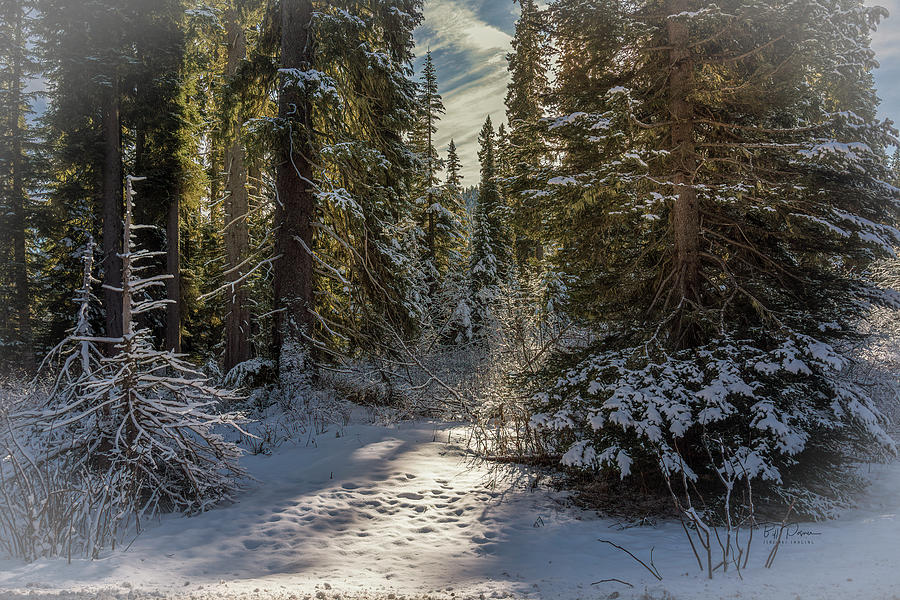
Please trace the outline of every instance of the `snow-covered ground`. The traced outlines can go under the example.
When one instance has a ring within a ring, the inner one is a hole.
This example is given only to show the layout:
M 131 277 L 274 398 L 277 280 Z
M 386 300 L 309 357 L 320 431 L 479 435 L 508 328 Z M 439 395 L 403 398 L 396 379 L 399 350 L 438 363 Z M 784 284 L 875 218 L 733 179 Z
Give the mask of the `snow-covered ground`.
M 832 599 L 900 599 L 900 464 L 871 466 L 872 485 L 858 507 L 835 522 L 802 526 L 815 534 L 783 544 L 773 569 L 762 568 L 769 547 L 760 531 L 742 582 L 734 572 L 707 581 L 701 574 L 677 523 L 631 528 L 568 506 L 562 493 L 529 489 L 530 476 L 518 470 L 503 474 L 468 459 L 461 448 L 464 430 L 440 423 L 409 423 L 390 427 L 355 425 L 319 437 L 313 445 L 282 446 L 271 456 L 246 456 L 243 462 L 255 479 L 236 503 L 193 518 L 170 517 L 152 525 L 129 546 L 92 561 L 43 560 L 30 564 L 0 560 L 0 598 L 44 595 L 60 598 L 147 598 L 157 596 L 202 598 L 387 598 L 428 595 L 434 598 L 518 597 L 523 598 Z M 663 579 L 660 583 L 632 559 L 597 539 L 608 539 L 647 559 L 651 547 Z M 634 588 L 615 582 L 590 584 L 611 577 L 632 583 Z

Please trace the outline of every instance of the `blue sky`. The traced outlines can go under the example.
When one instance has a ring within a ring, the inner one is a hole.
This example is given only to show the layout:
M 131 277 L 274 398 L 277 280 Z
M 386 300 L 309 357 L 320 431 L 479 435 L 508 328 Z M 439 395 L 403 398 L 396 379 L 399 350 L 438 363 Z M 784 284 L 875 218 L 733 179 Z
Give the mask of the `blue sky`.
M 875 1 L 867 0 L 865 4 L 873 4 L 885 7 L 890 13 L 890 17 L 883 21 L 873 37 L 872 46 L 880 63 L 880 68 L 875 71 L 876 89 L 882 102 L 879 111 L 881 118 L 889 118 L 895 122 L 895 128 L 900 122 L 900 0 L 879 0 Z
M 437 146 L 443 154 L 452 136 L 457 146 L 463 166 L 464 186 L 478 184 L 477 133 L 486 116 L 490 114 L 495 125 L 505 119 L 504 101 L 508 77 L 506 55 L 509 50 L 520 7 L 511 0 L 425 0 L 424 10 L 425 22 L 416 32 L 417 50 L 416 70 L 418 74 L 425 51 L 430 48 L 437 68 L 440 89 L 446 110 L 445 116 L 438 125 Z
M 478 183 L 477 134 L 485 117 L 490 114 L 495 124 L 504 120 L 504 101 L 508 76 L 505 56 L 509 49 L 520 7 L 511 0 L 425 0 L 425 22 L 416 32 L 417 74 L 426 50 L 431 48 L 438 73 L 440 89 L 447 112 L 438 126 L 437 145 L 443 154 L 451 137 L 455 139 L 463 165 L 464 185 L 474 185 Z M 873 38 L 873 46 L 881 66 L 875 73 L 876 85 L 882 102 L 879 113 L 883 117 L 900 123 L 900 0 L 867 0 L 866 4 L 878 4 L 890 10 L 891 17 L 883 22 Z

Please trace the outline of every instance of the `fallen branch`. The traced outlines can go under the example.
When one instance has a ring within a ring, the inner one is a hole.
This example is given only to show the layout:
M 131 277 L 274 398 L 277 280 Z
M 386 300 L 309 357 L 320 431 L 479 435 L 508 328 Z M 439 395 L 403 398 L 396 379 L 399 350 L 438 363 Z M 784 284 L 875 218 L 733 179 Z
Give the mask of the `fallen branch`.
M 602 583 L 611 582 L 617 582 L 626 585 L 631 588 L 635 587 L 630 583 L 619 579 L 613 578 L 605 579 L 596 582 L 592 582 L 591 585 L 597 585 Z
M 659 573 L 653 561 L 652 557 L 653 547 L 650 551 L 650 565 L 648 565 L 625 548 L 607 540 L 599 539 L 597 540 L 601 542 L 606 543 L 623 552 L 624 552 L 650 572 L 658 581 L 662 581 L 662 577 Z

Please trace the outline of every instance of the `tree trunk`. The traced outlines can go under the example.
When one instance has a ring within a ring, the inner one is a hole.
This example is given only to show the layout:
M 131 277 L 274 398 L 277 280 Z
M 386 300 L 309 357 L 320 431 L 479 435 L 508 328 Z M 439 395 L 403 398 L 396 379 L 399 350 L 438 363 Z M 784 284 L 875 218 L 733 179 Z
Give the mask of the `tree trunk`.
M 25 209 L 26 199 L 24 179 L 25 160 L 22 141 L 22 90 L 24 39 L 21 7 L 17 7 L 15 18 L 14 62 L 10 93 L 12 104 L 10 116 L 10 130 L 12 134 L 13 155 L 11 196 L 14 222 L 13 233 L 15 284 L 15 309 L 18 319 L 18 332 L 21 345 L 21 366 L 30 373 L 34 368 L 34 353 L 33 349 L 26 247 L 26 222 Z
M 436 248 L 435 218 L 431 208 L 433 201 L 431 190 L 434 184 L 433 146 L 432 134 L 433 120 L 431 111 L 432 99 L 430 92 L 426 95 L 427 109 L 426 127 L 427 131 L 427 141 L 426 152 L 428 153 L 427 176 L 426 206 L 427 220 L 427 232 L 426 243 L 429 257 L 436 270 L 437 269 Z M 432 288 L 437 283 L 432 282 Z
M 167 245 L 166 252 L 167 274 L 173 276 L 166 280 L 167 297 L 166 314 L 165 349 L 180 353 L 181 349 L 181 284 L 180 261 L 180 200 L 182 189 L 179 184 L 170 199 L 168 209 L 166 235 Z
M 673 124 L 671 128 L 672 175 L 677 195 L 671 214 L 671 222 L 675 242 L 674 283 L 677 287 L 675 298 L 679 306 L 679 317 L 673 321 L 673 334 L 677 347 L 689 347 L 698 342 L 698 325 L 695 319 L 696 311 L 700 306 L 699 215 L 696 193 L 692 180 L 697 168 L 697 159 L 693 129 L 694 107 L 688 96 L 693 91 L 694 65 L 689 47 L 689 30 L 684 20 L 669 18 L 667 24 L 668 41 L 670 46 L 669 109 Z M 688 0 L 671 0 L 669 13 L 676 14 L 689 10 Z
M 119 108 L 118 85 L 115 77 L 105 100 L 103 121 L 102 218 L 103 265 L 104 271 L 103 283 L 104 287 L 103 299 L 107 337 L 118 338 L 122 336 L 122 272 L 121 247 L 123 231 L 123 210 L 121 132 Z M 113 352 L 113 346 L 109 344 L 108 351 Z
M 246 169 L 241 139 L 242 110 L 239 105 L 232 108 L 228 125 L 227 137 L 224 159 L 226 173 L 224 231 L 227 259 L 227 279 L 232 284 L 228 290 L 227 313 L 225 323 L 225 351 L 224 364 L 226 372 L 250 358 L 250 318 L 244 284 L 239 281 L 245 271 L 240 262 L 246 259 L 249 247 L 249 236 L 247 218 L 249 206 Z M 229 8 L 226 12 L 226 32 L 228 48 L 225 76 L 228 81 L 235 76 L 246 52 L 245 36 L 235 9 Z
M 279 98 L 279 118 L 283 126 L 278 152 L 277 179 L 278 208 L 275 215 L 276 233 L 276 255 L 280 257 L 275 263 L 274 283 L 275 303 L 275 341 L 279 367 L 279 376 L 283 384 L 302 378 L 309 366 L 307 337 L 312 333 L 313 263 L 309 251 L 313 246 L 314 192 L 310 186 L 313 176 L 310 119 L 311 108 L 308 101 L 288 76 L 286 85 L 281 88 Z M 310 28 L 312 13 L 311 0 L 282 0 L 281 68 L 305 70 L 312 68 L 314 58 Z
M 429 257 L 433 265 L 437 268 L 436 233 L 436 221 L 433 211 L 429 210 L 427 215 L 427 235 L 426 240 Z M 429 209 L 433 202 L 432 194 L 427 194 L 427 200 L 429 207 Z

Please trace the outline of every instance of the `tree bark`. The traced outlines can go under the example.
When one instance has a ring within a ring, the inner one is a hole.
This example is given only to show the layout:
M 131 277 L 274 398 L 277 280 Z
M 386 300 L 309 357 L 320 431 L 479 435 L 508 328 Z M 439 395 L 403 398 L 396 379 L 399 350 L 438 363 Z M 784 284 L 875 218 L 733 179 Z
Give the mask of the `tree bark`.
M 240 280 L 246 270 L 240 267 L 242 260 L 246 259 L 249 247 L 249 237 L 247 215 L 249 207 L 247 173 L 241 139 L 242 110 L 240 106 L 234 106 L 230 115 L 224 159 L 226 175 L 224 210 L 225 227 L 224 232 L 227 258 L 228 280 L 231 284 L 228 290 L 227 313 L 225 323 L 225 351 L 224 364 L 226 372 L 250 358 L 250 318 L 244 284 Z M 232 7 L 226 10 L 226 32 L 228 48 L 225 75 L 227 80 L 235 76 L 246 52 L 246 44 L 244 32 L 239 22 L 237 13 Z
M 432 138 L 433 119 L 431 111 L 432 97 L 430 92 L 426 95 L 427 109 L 426 127 L 427 131 L 427 143 L 426 150 L 428 154 L 427 177 L 427 183 L 428 189 L 426 195 L 427 231 L 426 243 L 429 257 L 436 270 L 437 268 L 436 235 L 435 226 L 435 218 L 431 208 L 434 200 L 432 195 L 431 190 L 434 185 L 434 174 Z M 431 284 L 432 289 L 436 286 L 436 281 Z
M 166 314 L 165 349 L 180 353 L 181 349 L 181 284 L 180 261 L 180 200 L 182 189 L 179 185 L 170 199 L 168 209 L 166 235 L 167 245 L 166 252 L 167 274 L 172 275 L 166 282 L 167 295 Z
M 10 130 L 12 134 L 13 155 L 11 196 L 14 224 L 13 230 L 14 262 L 15 299 L 19 338 L 21 343 L 21 366 L 30 373 L 34 370 L 34 357 L 31 321 L 29 285 L 27 267 L 26 240 L 26 219 L 25 210 L 26 200 L 24 171 L 26 166 L 22 140 L 22 125 L 23 115 L 21 109 L 23 102 L 21 85 L 24 74 L 24 38 L 21 6 L 17 6 L 14 25 L 15 31 L 13 70 L 10 93 L 13 105 L 10 115 Z
M 103 267 L 104 271 L 103 283 L 104 287 L 103 301 L 107 337 L 118 338 L 123 335 L 122 322 L 122 270 L 121 247 L 123 231 L 123 198 L 122 175 L 121 136 L 118 84 L 115 77 L 104 101 L 103 124 L 102 216 Z M 113 345 L 108 345 L 108 352 L 114 352 Z
M 277 183 L 278 206 L 275 217 L 276 229 L 276 257 L 274 279 L 275 307 L 275 341 L 279 367 L 279 376 L 283 384 L 302 376 L 309 366 L 307 337 L 311 334 L 313 319 L 313 259 L 307 250 L 313 248 L 313 221 L 315 213 L 315 196 L 310 184 L 313 177 L 310 103 L 286 75 L 286 84 L 281 88 L 279 98 L 279 115 L 282 131 L 278 152 Z M 281 68 L 304 70 L 312 68 L 314 58 L 310 27 L 312 12 L 311 0 L 282 0 Z
M 667 23 L 670 65 L 669 82 L 669 110 L 673 123 L 671 127 L 671 151 L 673 171 L 673 180 L 677 196 L 671 214 L 671 222 L 675 242 L 674 281 L 677 288 L 678 318 L 673 321 L 673 334 L 678 347 L 690 347 L 698 341 L 698 327 L 694 316 L 700 305 L 699 212 L 695 188 L 692 181 L 697 167 L 697 159 L 694 136 L 694 106 L 690 100 L 694 79 L 694 64 L 689 47 L 689 32 L 687 24 L 683 20 L 670 18 Z M 688 0 L 671 0 L 669 13 L 676 14 L 689 10 Z

